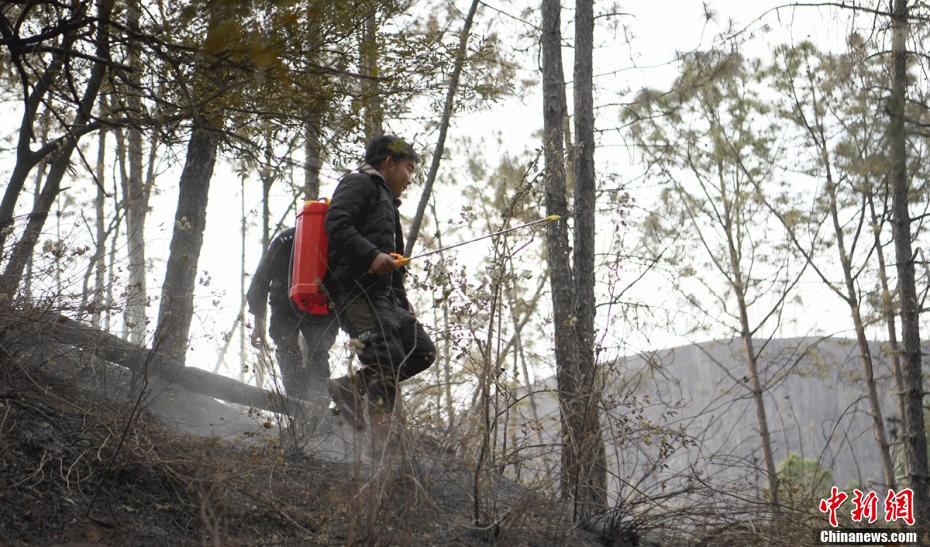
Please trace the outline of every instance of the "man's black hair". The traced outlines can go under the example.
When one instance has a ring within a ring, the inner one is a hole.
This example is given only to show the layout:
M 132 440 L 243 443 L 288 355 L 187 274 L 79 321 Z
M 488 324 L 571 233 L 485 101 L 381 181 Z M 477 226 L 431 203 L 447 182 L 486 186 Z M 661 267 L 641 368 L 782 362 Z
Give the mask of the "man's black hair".
M 377 167 L 390 156 L 396 163 L 405 159 L 411 159 L 414 163 L 418 163 L 419 157 L 412 146 L 403 139 L 394 135 L 382 135 L 371 140 L 366 147 L 365 158 L 366 163 L 373 167 Z

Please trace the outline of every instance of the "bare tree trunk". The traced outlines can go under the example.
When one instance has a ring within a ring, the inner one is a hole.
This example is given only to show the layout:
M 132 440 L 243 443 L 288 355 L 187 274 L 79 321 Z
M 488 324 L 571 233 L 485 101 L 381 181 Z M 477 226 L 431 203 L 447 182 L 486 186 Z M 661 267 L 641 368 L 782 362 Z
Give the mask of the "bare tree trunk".
M 184 363 L 193 311 L 193 296 L 206 219 L 208 195 L 219 142 L 218 133 L 204 120 L 197 120 L 188 145 L 187 158 L 179 181 L 179 197 L 169 255 L 163 286 L 155 337 L 156 343 L 161 350 L 175 358 L 178 363 Z
M 55 295 L 59 305 L 64 304 L 63 295 L 62 270 L 62 265 L 60 260 L 56 260 L 54 263 L 56 287 Z M 62 207 L 60 198 L 57 194 L 54 199 L 56 211 L 55 220 L 55 238 L 56 244 L 61 244 L 62 240 L 61 233 L 61 221 Z
M 97 159 L 94 171 L 97 184 L 94 204 L 95 212 L 95 248 L 82 280 L 81 300 L 79 310 L 82 315 L 89 310 L 91 314 L 91 322 L 94 328 L 99 328 L 100 313 L 99 309 L 102 305 L 102 289 L 105 282 L 106 265 L 103 259 L 106 252 L 106 242 L 108 234 L 105 227 L 105 203 L 106 193 L 105 189 L 106 129 L 98 130 Z M 106 112 L 107 102 L 106 97 L 101 97 L 98 107 L 101 113 Z M 90 277 L 94 275 L 94 290 L 90 289 Z M 89 307 L 88 301 L 92 302 Z
M 262 245 L 262 249 L 267 249 L 270 244 L 271 237 L 270 216 L 270 190 L 273 183 L 270 176 L 261 175 L 262 189 L 262 232 L 261 237 Z
M 325 105 L 314 106 L 306 112 L 304 120 L 304 186 L 303 191 L 305 201 L 317 200 L 320 196 L 320 175 L 322 164 L 322 111 L 326 109 Z M 308 36 L 313 37 L 320 36 L 320 25 L 319 18 L 310 11 L 310 3 L 308 3 L 307 24 Z M 325 76 L 315 75 L 311 77 L 311 88 L 321 88 L 325 82 Z M 320 63 L 321 58 L 319 52 L 322 44 L 314 44 L 310 60 L 314 63 Z
M 728 221 L 726 227 L 734 290 L 737 298 L 740 324 L 740 333 L 744 346 L 752 389 L 751 390 L 756 410 L 763 452 L 763 457 L 769 488 L 771 505 L 775 513 L 779 512 L 779 504 L 777 484 L 777 474 L 764 400 L 764 390 L 758 368 L 757 354 L 755 350 L 748 318 L 748 308 L 745 297 L 745 286 L 739 258 L 736 249 L 732 232 L 732 226 Z
M 193 114 L 192 133 L 188 144 L 186 160 L 179 180 L 179 196 L 166 271 L 163 283 L 157 325 L 155 331 L 155 345 L 176 359 L 175 363 L 184 364 L 193 312 L 193 298 L 206 218 L 209 190 L 219 145 L 224 113 L 219 100 L 215 99 Z M 223 22 L 235 16 L 230 5 L 219 4 L 214 6 L 209 21 L 205 43 L 223 43 L 224 39 L 216 34 L 223 32 Z M 201 69 L 202 87 L 199 91 L 206 97 L 214 94 L 222 87 L 223 71 L 217 58 Z
M 322 162 L 321 151 L 321 129 L 318 115 L 310 113 L 305 121 L 305 127 L 304 150 L 305 155 L 304 172 L 304 199 L 309 201 L 318 199 L 320 196 L 320 174 Z
M 930 524 L 930 493 L 928 489 L 927 449 L 923 405 L 924 390 L 922 380 L 919 322 L 919 303 L 916 290 L 914 256 L 912 250 L 908 192 L 910 188 L 907 171 L 906 129 L 905 125 L 907 80 L 906 67 L 907 60 L 906 41 L 908 30 L 908 0 L 894 0 L 892 51 L 893 75 L 889 107 L 890 121 L 889 129 L 894 238 L 901 308 L 904 376 L 906 393 L 906 414 L 905 425 L 909 463 L 908 467 L 909 483 L 914 493 L 915 520 L 924 534 Z
M 742 225 L 740 200 L 744 199 L 738 184 L 731 197 L 724 182 L 726 175 L 724 165 L 718 160 L 717 164 L 722 215 L 718 217 L 725 236 L 727 248 L 727 258 L 731 275 L 728 280 L 736 296 L 739 320 L 739 332 L 744 348 L 751 386 L 751 392 L 756 410 L 767 481 L 770 494 L 770 504 L 774 513 L 779 513 L 778 479 L 764 399 L 764 388 L 759 370 L 758 357 L 752 337 L 753 331 L 749 323 L 749 306 L 746 299 L 747 280 L 742 268 L 742 250 L 740 246 Z
M 270 191 L 275 181 L 274 176 L 275 174 L 272 168 L 273 157 L 273 139 L 270 126 L 266 126 L 264 134 L 264 163 L 261 168 L 259 174 L 262 185 L 262 250 L 267 249 L 270 243 L 271 238 L 270 217 Z
M 119 240 L 121 220 L 117 219 L 114 228 L 114 232 L 110 240 L 110 246 L 108 260 L 108 267 L 106 288 L 104 324 L 103 330 L 109 333 L 111 325 L 112 314 L 115 304 L 113 290 L 116 279 L 116 255 L 117 241 Z M 118 185 L 114 180 L 113 187 L 113 211 L 119 211 L 118 189 Z
M 886 486 L 892 489 L 896 489 L 895 475 L 884 425 L 883 415 L 875 381 L 873 363 L 861 314 L 858 293 L 853 276 L 851 261 L 846 248 L 843 231 L 839 220 L 836 190 L 832 177 L 829 158 L 825 158 L 828 192 L 830 200 L 830 209 L 840 261 L 843 270 L 846 289 L 846 299 L 853 320 L 860 360 L 863 366 L 864 375 L 873 423 L 874 432 L 879 449 Z M 821 151 L 826 156 L 826 149 Z
M 33 209 L 38 201 L 44 179 L 48 167 L 47 156 L 39 162 L 34 182 L 33 201 Z M 31 298 L 31 286 L 33 262 L 34 257 L 31 253 L 27 260 L 24 284 L 24 292 L 27 296 L 27 298 Z M 49 114 L 47 110 L 43 115 L 42 130 L 42 138 L 41 143 L 46 144 L 48 137 Z
M 875 249 L 878 265 L 878 270 L 881 294 L 881 305 L 888 335 L 888 343 L 893 375 L 897 392 L 898 412 L 902 425 L 906 417 L 906 401 L 896 324 L 893 301 L 894 297 L 889 285 L 884 250 L 881 241 L 881 223 L 876 211 L 874 201 L 874 196 L 870 185 L 866 186 L 866 198 L 868 203 Z M 899 443 L 905 455 L 902 462 L 906 476 L 909 462 L 907 455 L 908 445 L 907 441 Z
M 593 43 L 594 21 L 592 0 L 576 0 L 575 21 L 574 97 L 574 119 L 576 143 L 574 161 L 574 231 L 573 270 L 575 286 L 575 328 L 578 339 L 578 352 L 573 411 L 579 414 L 582 436 L 577 438 L 580 475 L 575 496 L 576 502 L 581 502 L 581 518 L 585 520 L 607 507 L 605 447 L 600 426 L 599 397 L 599 383 L 596 371 L 597 356 L 595 352 L 595 211 L 596 181 L 594 157 L 593 68 Z
M 553 322 L 562 431 L 561 484 L 562 497 L 574 501 L 575 517 L 586 518 L 599 509 L 598 504 L 606 495 L 601 478 L 605 469 L 598 464 L 600 440 L 597 413 L 588 411 L 592 400 L 579 395 L 594 387 L 593 369 L 588 377 L 582 376 L 581 363 L 590 363 L 591 357 L 581 356 L 582 351 L 593 351 L 591 346 L 582 349 L 582 340 L 577 331 L 576 285 L 570 262 L 567 221 L 547 223 L 546 234 L 550 282 L 553 304 Z M 560 5 L 558 0 L 542 0 L 543 95 L 546 183 L 545 200 L 547 214 L 567 215 L 564 143 L 564 118 L 567 109 L 564 100 L 564 79 L 561 56 Z M 585 18 L 590 7 L 581 5 L 581 17 Z M 584 265 L 580 271 L 582 277 L 589 274 Z
M 100 327 L 101 310 L 104 304 L 103 298 L 106 280 L 106 263 L 104 259 L 106 251 L 106 233 L 104 225 L 105 215 L 105 172 L 106 131 L 101 129 L 98 136 L 97 179 L 98 184 L 95 202 L 96 218 L 96 247 L 93 259 L 95 266 L 95 276 L 93 304 L 93 309 L 91 317 L 91 324 L 95 329 Z
M 454 413 L 452 393 L 451 354 L 451 340 L 447 340 L 442 346 L 442 368 L 445 399 L 445 410 L 448 422 L 451 424 L 454 417 Z M 442 299 L 443 332 L 447 334 L 450 333 L 450 313 L 448 299 L 445 295 Z M 431 213 L 436 224 L 436 235 L 438 248 L 443 248 L 442 237 L 440 229 L 439 231 L 435 195 L 430 199 Z M 441 290 L 451 290 L 448 283 L 448 278 L 444 276 L 444 280 Z M 444 260 L 443 253 L 440 253 L 440 260 Z
M 365 109 L 364 118 L 364 127 L 366 138 L 370 139 L 384 134 L 383 123 L 383 109 L 380 96 L 380 87 L 378 83 L 379 73 L 379 47 L 377 29 L 377 9 L 375 9 L 365 21 L 359 49 L 360 73 L 369 79 L 364 86 Z
M 144 227 L 148 209 L 148 194 L 144 180 L 143 163 L 142 134 L 138 127 L 143 111 L 141 99 L 138 94 L 140 82 L 141 65 L 137 43 L 129 41 L 129 65 L 135 69 L 129 76 L 131 84 L 127 92 L 127 107 L 133 120 L 127 130 L 128 152 L 128 180 L 123 180 L 124 205 L 126 209 L 128 260 L 129 276 L 126 293 L 125 323 L 128 329 L 130 342 L 140 345 L 144 343 L 146 330 L 146 305 L 147 301 Z M 139 33 L 140 0 L 130 0 L 127 7 L 127 26 L 131 33 Z
M 244 381 L 245 374 L 249 367 L 245 323 L 246 303 L 246 286 L 245 282 L 246 272 L 246 252 L 247 226 L 245 200 L 246 184 L 244 176 L 241 182 L 240 200 L 241 222 L 241 249 L 240 262 L 241 266 L 240 273 L 240 307 L 238 311 L 239 337 L 240 346 L 239 357 L 239 377 L 240 381 Z M 257 385 L 261 387 L 262 383 L 260 381 Z
M 573 194 L 575 174 L 576 148 L 573 144 L 572 139 L 572 124 L 571 117 L 566 109 L 563 118 L 564 144 L 565 148 L 566 174 L 566 187 L 569 192 Z M 567 105 L 566 85 L 561 88 L 561 101 Z
M 460 34 L 454 65 L 446 95 L 442 115 L 440 120 L 438 137 L 431 159 L 431 163 L 415 215 L 408 230 L 406 246 L 404 253 L 407 256 L 411 256 L 416 243 L 427 204 L 429 200 L 441 161 L 448 128 L 454 108 L 455 96 L 457 92 L 460 78 L 465 62 L 467 54 L 467 44 L 476 11 L 480 0 L 473 0 L 465 20 L 463 28 Z

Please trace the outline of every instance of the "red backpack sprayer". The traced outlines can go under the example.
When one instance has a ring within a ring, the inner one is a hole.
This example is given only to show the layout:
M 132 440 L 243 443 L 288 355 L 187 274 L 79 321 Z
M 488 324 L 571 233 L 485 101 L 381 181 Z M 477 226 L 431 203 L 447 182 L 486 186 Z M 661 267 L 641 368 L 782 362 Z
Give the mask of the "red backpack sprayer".
M 324 226 L 325 215 L 328 209 L 328 201 L 307 201 L 297 217 L 289 297 L 299 311 L 315 315 L 325 315 L 329 313 L 328 299 L 322 288 L 322 282 L 327 270 L 328 241 Z M 541 219 L 477 237 L 472 239 L 410 257 L 405 257 L 398 253 L 391 253 L 398 266 L 404 266 L 414 260 L 535 225 L 560 220 L 560 215 L 549 215 Z

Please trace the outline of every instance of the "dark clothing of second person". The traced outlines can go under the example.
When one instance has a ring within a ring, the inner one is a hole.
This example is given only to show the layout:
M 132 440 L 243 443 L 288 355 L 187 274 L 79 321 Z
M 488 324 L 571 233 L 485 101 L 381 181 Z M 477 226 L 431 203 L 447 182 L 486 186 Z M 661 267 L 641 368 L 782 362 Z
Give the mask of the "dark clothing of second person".
M 344 330 L 362 345 L 357 352 L 362 366 L 358 373 L 371 404 L 390 412 L 394 406 L 397 384 L 428 368 L 435 359 L 435 346 L 423 327 L 412 314 L 404 286 L 405 268 L 399 268 L 387 275 L 376 275 L 368 270 L 378 253 L 403 253 L 404 244 L 397 201 L 377 170 L 365 165 L 358 171 L 344 176 L 334 193 L 325 220 L 325 229 L 329 238 L 328 269 L 325 286 Z
M 289 278 L 293 246 L 296 228 L 289 228 L 279 233 L 271 240 L 260 261 L 247 293 L 247 300 L 250 313 L 260 320 L 265 318 L 268 303 L 275 309 L 284 305 L 289 305 Z
M 288 294 L 295 230 L 291 228 L 278 234 L 271 242 L 260 262 L 247 294 L 250 313 L 260 322 L 265 319 L 268 304 L 271 308 L 271 315 L 268 327 L 269 333 L 276 346 L 276 356 L 285 390 L 288 395 L 304 398 L 326 396 L 326 382 L 330 376 L 328 356 L 338 332 L 338 322 L 333 315 L 316 315 L 301 313 L 292 306 Z M 301 353 L 299 339 L 302 334 L 308 352 L 306 366 Z

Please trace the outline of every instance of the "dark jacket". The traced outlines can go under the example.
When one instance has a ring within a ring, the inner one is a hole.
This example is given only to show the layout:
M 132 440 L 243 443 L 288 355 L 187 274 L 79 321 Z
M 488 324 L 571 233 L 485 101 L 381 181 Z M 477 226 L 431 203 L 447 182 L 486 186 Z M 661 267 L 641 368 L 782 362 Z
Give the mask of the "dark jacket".
M 273 308 L 283 305 L 290 305 L 288 294 L 291 264 L 291 258 L 295 233 L 295 228 L 290 228 L 281 232 L 273 238 L 261 259 L 246 295 L 250 313 L 260 320 L 266 316 L 266 303 L 270 303 Z
M 328 270 L 324 283 L 329 293 L 350 294 L 365 292 L 370 296 L 383 295 L 393 296 L 397 303 L 405 308 L 409 308 L 403 284 L 406 268 L 397 269 L 390 275 L 379 276 L 368 272 L 369 267 L 378 253 L 403 253 L 404 243 L 397 201 L 379 173 L 369 166 L 365 165 L 357 171 L 347 175 L 341 179 L 332 197 L 325 220 L 325 228 L 328 238 Z

